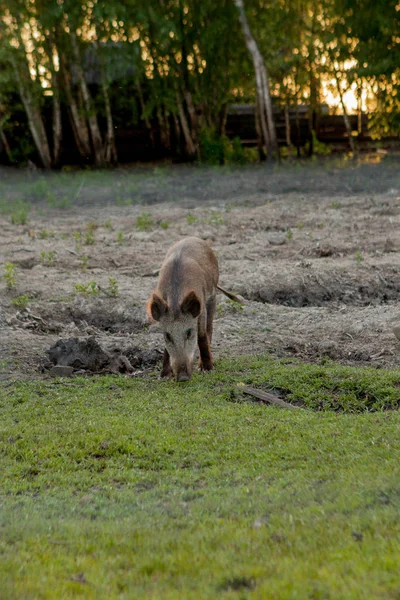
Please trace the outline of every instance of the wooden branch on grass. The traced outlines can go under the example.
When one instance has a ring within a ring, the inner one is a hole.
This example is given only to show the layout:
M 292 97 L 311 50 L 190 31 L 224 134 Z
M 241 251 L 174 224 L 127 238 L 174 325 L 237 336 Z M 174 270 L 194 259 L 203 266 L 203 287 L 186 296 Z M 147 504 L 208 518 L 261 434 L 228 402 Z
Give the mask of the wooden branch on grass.
M 244 393 L 252 396 L 260 400 L 265 403 L 274 404 L 283 408 L 296 409 L 300 408 L 300 407 L 290 404 L 286 402 L 280 398 L 270 393 L 255 388 L 239 385 L 238 389 Z

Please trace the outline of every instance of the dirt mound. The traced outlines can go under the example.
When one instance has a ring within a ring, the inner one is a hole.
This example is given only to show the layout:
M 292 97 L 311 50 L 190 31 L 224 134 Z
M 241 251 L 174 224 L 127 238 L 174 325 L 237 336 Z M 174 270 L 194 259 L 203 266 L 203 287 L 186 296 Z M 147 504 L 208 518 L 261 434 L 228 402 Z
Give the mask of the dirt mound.
M 324 306 L 330 303 L 337 303 L 355 306 L 380 305 L 393 301 L 397 301 L 400 296 L 400 275 L 398 268 L 387 266 L 384 272 L 378 268 L 373 270 L 365 271 L 361 268 L 347 271 L 340 268 L 324 267 L 304 262 L 294 268 L 287 265 L 284 272 L 278 272 L 272 266 L 267 276 L 263 273 L 256 278 L 252 272 L 251 281 L 246 281 L 249 277 L 243 276 L 243 283 L 238 282 L 233 284 L 235 290 L 248 300 L 271 304 L 280 304 L 285 306 L 296 307 Z
M 104 350 L 96 340 L 94 335 L 85 340 L 79 340 L 78 338 L 62 339 L 58 340 L 47 352 L 50 362 L 44 365 L 44 369 L 49 369 L 53 366 L 71 367 L 78 372 L 87 371 L 95 373 L 132 373 L 135 367 L 141 369 L 151 367 L 160 361 L 161 354 L 158 350 L 142 350 L 137 347 L 130 347 L 124 352 L 117 348 L 114 348 L 110 351 Z

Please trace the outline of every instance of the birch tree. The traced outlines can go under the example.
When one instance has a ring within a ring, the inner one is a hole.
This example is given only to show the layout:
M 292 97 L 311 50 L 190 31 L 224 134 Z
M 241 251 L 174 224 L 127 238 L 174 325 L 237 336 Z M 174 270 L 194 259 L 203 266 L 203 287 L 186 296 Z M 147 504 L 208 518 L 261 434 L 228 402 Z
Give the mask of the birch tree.
M 233 0 L 239 12 L 239 18 L 241 25 L 247 48 L 252 58 L 255 72 L 257 96 L 257 104 L 259 111 L 260 122 L 268 159 L 271 160 L 274 154 L 278 152 L 278 146 L 271 99 L 270 92 L 269 79 L 264 60 L 252 33 L 246 15 L 243 0 Z

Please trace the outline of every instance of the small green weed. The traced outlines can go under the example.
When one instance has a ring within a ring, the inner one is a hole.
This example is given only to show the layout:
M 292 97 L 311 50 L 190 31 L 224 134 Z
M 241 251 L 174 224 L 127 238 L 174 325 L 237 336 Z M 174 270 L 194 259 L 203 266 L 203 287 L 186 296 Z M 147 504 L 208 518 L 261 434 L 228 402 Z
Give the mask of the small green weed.
M 87 296 L 95 296 L 99 294 L 100 290 L 98 285 L 96 281 L 92 280 L 85 284 L 75 284 L 75 289 L 76 293 L 81 294 Z
M 32 300 L 28 295 L 21 295 L 19 296 L 18 296 L 12 300 L 12 305 L 21 310 L 23 310 L 27 308 L 29 302 L 33 301 Z
M 139 231 L 147 231 L 151 229 L 153 227 L 154 223 L 151 216 L 149 212 L 142 212 L 137 218 L 136 222 L 136 226 Z
M 29 214 L 29 210 L 26 208 L 22 208 L 10 214 L 10 220 L 12 224 L 19 225 L 25 225 L 28 221 Z
M 125 242 L 124 233 L 122 230 L 117 233 L 117 240 L 116 238 L 117 243 L 121 245 Z
M 91 221 L 86 224 L 86 230 L 91 233 L 95 233 L 93 232 L 98 228 L 98 224 L 94 221 Z
M 5 266 L 3 267 L 4 271 L 4 275 L 3 275 L 6 285 L 7 289 L 11 290 L 12 289 L 16 286 L 16 265 L 10 262 L 7 262 Z
M 294 239 L 293 238 L 293 231 L 289 228 L 286 233 L 286 236 L 288 240 Z
M 82 271 L 86 271 L 88 269 L 89 265 L 89 261 L 88 256 L 84 254 L 85 255 L 81 255 L 80 260 L 80 264 L 79 266 Z
M 85 236 L 84 239 L 84 244 L 87 245 L 94 245 L 95 243 L 95 239 L 94 235 L 92 231 L 88 231 Z
M 42 264 L 46 266 L 52 267 L 55 266 L 55 251 L 51 251 L 45 252 L 47 251 L 42 251 L 40 255 L 40 259 Z
M 112 223 L 110 219 L 109 219 L 107 220 L 106 220 L 103 226 L 106 229 L 110 231 L 114 230 L 113 229 Z
M 361 264 L 364 260 L 364 258 L 361 251 L 357 251 L 355 257 L 355 261 L 358 263 L 356 264 Z
M 330 204 L 330 208 L 335 209 L 339 209 L 341 208 L 341 204 L 340 203 L 336 201 L 332 201 Z
M 186 216 L 186 218 L 187 224 L 191 225 L 198 222 L 198 217 L 189 212 Z
M 118 284 L 115 278 L 111 277 L 109 277 L 109 284 L 106 290 L 107 295 L 111 296 L 112 297 L 117 297 L 119 294 L 119 289 Z
M 168 229 L 169 225 L 168 221 L 163 221 L 160 223 L 160 227 L 165 230 Z
M 218 211 L 212 211 L 211 215 L 208 220 L 209 224 L 218 226 L 224 224 L 225 221 L 223 215 Z

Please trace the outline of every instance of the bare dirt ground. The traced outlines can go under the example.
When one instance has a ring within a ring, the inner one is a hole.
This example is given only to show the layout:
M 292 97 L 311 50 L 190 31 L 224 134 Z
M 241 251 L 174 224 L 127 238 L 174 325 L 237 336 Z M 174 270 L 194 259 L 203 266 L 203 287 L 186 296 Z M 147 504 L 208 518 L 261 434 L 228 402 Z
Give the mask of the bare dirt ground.
M 155 326 L 148 327 L 144 305 L 157 280 L 155 274 L 169 245 L 184 236 L 195 235 L 211 241 L 220 261 L 220 284 L 242 295 L 248 302 L 242 309 L 220 295 L 212 349 L 217 357 L 268 352 L 278 356 L 296 356 L 306 361 L 330 358 L 349 364 L 371 364 L 381 368 L 400 364 L 400 343 L 392 332 L 400 322 L 400 162 L 393 157 L 382 162 L 344 165 L 332 160 L 322 165 L 220 169 L 188 167 L 143 167 L 99 173 L 85 172 L 42 175 L 0 168 L 0 199 L 9 210 L 21 197 L 32 205 L 26 224 L 12 224 L 8 214 L 0 215 L 0 265 L 16 264 L 15 285 L 10 291 L 2 275 L 0 283 L 0 378 L 41 376 L 38 368 L 46 356 L 46 350 L 59 339 L 94 337 L 106 350 L 136 346 L 146 349 L 162 349 L 162 337 Z M 26 311 L 12 304 L 16 297 L 27 295 L 31 300 Z M 115 279 L 119 295 L 110 297 L 110 277 Z M 76 284 L 98 291 L 95 295 L 79 293 Z M 48 195 L 47 202 L 38 196 L 38 190 Z

